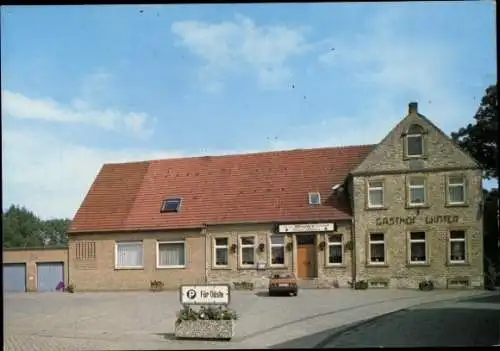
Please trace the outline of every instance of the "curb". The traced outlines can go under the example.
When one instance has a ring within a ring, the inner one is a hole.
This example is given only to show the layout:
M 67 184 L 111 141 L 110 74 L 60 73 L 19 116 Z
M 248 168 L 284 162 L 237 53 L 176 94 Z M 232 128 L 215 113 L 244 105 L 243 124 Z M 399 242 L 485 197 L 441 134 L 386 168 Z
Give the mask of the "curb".
M 409 306 L 386 313 L 381 314 L 370 318 L 349 324 L 337 331 L 333 333 L 312 347 L 313 349 L 322 348 L 331 342 L 338 337 L 348 332 L 376 321 L 382 318 L 387 317 L 400 312 L 404 312 L 416 307 L 424 306 L 429 304 L 450 302 L 455 301 L 459 302 L 462 299 L 466 299 L 471 297 L 456 297 L 452 298 L 444 299 L 440 299 L 433 301 L 429 301 L 418 303 L 414 305 Z M 477 294 L 479 295 L 475 297 L 491 296 L 492 291 L 488 292 L 487 291 L 482 294 Z M 500 346 L 498 345 L 492 345 L 495 346 Z
M 323 348 L 330 343 L 335 339 L 340 336 L 350 331 L 369 324 L 378 320 L 385 317 L 401 312 L 408 310 L 408 307 L 407 307 L 396 310 L 373 317 L 357 322 L 351 324 L 330 335 L 326 338 L 319 342 L 319 343 L 312 347 L 314 349 L 318 349 Z

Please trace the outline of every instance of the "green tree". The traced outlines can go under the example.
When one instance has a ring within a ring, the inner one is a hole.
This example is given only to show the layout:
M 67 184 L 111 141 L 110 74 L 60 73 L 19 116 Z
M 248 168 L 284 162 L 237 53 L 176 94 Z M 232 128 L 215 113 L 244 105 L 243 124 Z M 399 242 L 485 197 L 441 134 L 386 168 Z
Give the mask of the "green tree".
M 451 134 L 452 139 L 456 142 L 464 149 L 468 151 L 479 163 L 484 171 L 484 175 L 486 179 L 494 178 L 498 178 L 498 151 L 497 144 L 498 122 L 498 108 L 497 83 L 488 87 L 485 94 L 482 99 L 479 107 L 474 117 L 475 122 L 468 125 Z
M 32 212 L 21 206 L 11 205 L 7 211 L 2 214 L 3 220 L 3 247 L 8 248 L 37 247 L 62 246 L 67 244 L 67 231 L 71 221 L 68 219 L 52 219 L 44 221 L 39 218 Z

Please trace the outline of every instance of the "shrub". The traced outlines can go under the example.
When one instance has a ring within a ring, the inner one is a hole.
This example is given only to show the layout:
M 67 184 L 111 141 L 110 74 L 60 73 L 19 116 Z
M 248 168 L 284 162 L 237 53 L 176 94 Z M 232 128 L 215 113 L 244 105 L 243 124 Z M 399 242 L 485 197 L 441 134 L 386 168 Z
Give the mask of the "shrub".
M 223 306 L 215 307 L 212 306 L 208 307 L 201 306 L 199 310 L 195 310 L 188 306 L 184 306 L 177 314 L 176 324 L 178 324 L 185 320 L 193 321 L 194 320 L 237 320 L 239 317 L 235 310 Z
M 75 289 L 75 288 L 74 284 L 67 284 L 69 285 L 65 288 L 66 290 L 66 292 L 73 293 L 74 293 Z
M 364 280 L 359 280 L 361 281 L 356 281 L 354 284 L 354 288 L 357 290 L 364 290 L 368 288 L 368 283 Z
M 162 281 L 156 280 L 152 280 L 150 283 L 150 287 L 152 291 L 159 291 L 163 290 L 164 284 Z
M 426 280 L 428 279 L 421 281 L 419 284 L 419 289 L 422 291 L 430 291 L 434 289 L 434 285 L 432 280 Z

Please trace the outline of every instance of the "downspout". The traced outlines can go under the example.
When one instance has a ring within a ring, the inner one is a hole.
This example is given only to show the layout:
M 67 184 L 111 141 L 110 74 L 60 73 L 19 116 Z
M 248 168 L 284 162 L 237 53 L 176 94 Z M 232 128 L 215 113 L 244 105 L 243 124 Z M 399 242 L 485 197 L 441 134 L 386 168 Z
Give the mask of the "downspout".
M 357 255 L 355 235 L 355 215 L 351 220 L 351 238 L 352 246 L 351 250 L 352 270 L 352 288 L 354 289 L 356 281 L 357 269 L 356 263 L 357 261 Z
M 205 268 L 205 275 L 204 273 L 205 284 L 208 284 L 208 266 L 207 253 L 208 249 L 209 249 L 207 245 L 208 243 L 207 238 L 207 234 L 206 236 L 207 231 L 206 229 L 207 225 L 205 224 L 204 223 L 201 232 L 204 237 L 204 242 L 205 248 L 204 252 Z

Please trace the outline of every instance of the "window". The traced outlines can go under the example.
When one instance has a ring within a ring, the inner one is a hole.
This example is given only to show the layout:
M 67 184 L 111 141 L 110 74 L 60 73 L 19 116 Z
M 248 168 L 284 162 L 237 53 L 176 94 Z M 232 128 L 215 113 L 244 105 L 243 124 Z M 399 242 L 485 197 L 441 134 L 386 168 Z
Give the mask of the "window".
M 328 236 L 328 265 L 339 265 L 343 263 L 343 245 L 342 234 L 333 234 Z
M 384 185 L 382 181 L 369 181 L 368 184 L 368 207 L 370 208 L 374 208 L 383 207 L 384 203 Z
M 140 242 L 117 242 L 115 248 L 115 268 L 143 268 L 143 245 L 142 241 Z
M 424 263 L 427 261 L 426 236 L 425 232 L 410 232 L 410 263 Z
M 214 262 L 214 266 L 219 267 L 229 266 L 228 265 L 228 253 L 229 247 L 228 242 L 228 238 L 214 238 L 214 251 L 215 255 L 214 256 L 215 260 Z
M 466 259 L 466 240 L 465 231 L 451 231 L 449 241 L 450 239 L 450 263 L 465 263 Z
M 465 204 L 465 178 L 462 176 L 450 176 L 448 179 L 448 200 L 449 204 Z
M 255 237 L 251 236 L 246 236 L 244 237 L 240 237 L 240 255 L 241 265 L 245 265 L 246 266 L 255 264 Z
M 75 256 L 76 260 L 82 261 L 87 260 L 95 260 L 96 256 L 96 251 L 95 242 L 93 241 L 80 241 L 75 243 Z
M 369 240 L 369 264 L 385 264 L 385 242 L 383 233 L 371 233 Z
M 167 212 L 177 212 L 179 211 L 182 200 L 181 198 L 169 198 L 171 199 L 164 200 L 162 206 L 161 211 L 162 213 Z
M 270 241 L 271 239 L 271 245 L 270 243 L 271 251 L 271 265 L 274 266 L 281 266 L 285 264 L 285 236 L 281 235 L 272 235 Z
M 319 205 L 321 204 L 321 200 L 320 193 L 318 192 L 310 192 L 309 195 L 309 204 L 312 205 Z
M 423 154 L 423 134 L 424 132 L 422 127 L 418 125 L 411 125 L 407 132 L 406 137 L 406 151 L 407 157 L 421 157 Z
M 168 242 L 157 242 L 157 268 L 184 268 L 186 265 L 186 249 L 184 241 L 170 241 Z
M 425 204 L 426 200 L 426 198 L 425 179 L 421 178 L 410 178 L 409 185 L 409 204 L 412 206 L 421 206 Z

